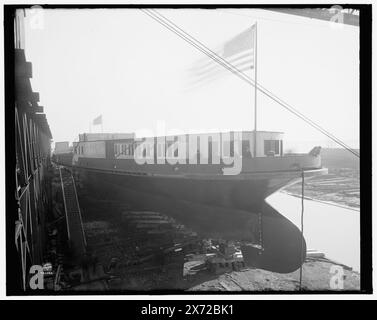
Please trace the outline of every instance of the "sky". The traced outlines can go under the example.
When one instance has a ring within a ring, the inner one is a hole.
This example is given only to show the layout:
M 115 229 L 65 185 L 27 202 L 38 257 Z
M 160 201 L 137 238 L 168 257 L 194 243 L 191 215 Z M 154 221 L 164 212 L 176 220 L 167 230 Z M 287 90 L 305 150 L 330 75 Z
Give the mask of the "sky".
M 33 64 L 32 89 L 40 93 L 40 103 L 44 108 L 52 133 L 54 141 L 76 141 L 80 132 L 101 132 L 101 126 L 90 125 L 93 119 L 103 114 L 103 132 L 143 132 L 155 136 L 163 126 L 167 134 L 174 131 L 191 132 L 209 132 L 254 129 L 254 88 L 230 73 L 220 79 L 195 88 L 190 87 L 190 68 L 203 58 L 203 54 L 138 9 L 44 9 L 42 13 L 28 10 L 25 22 L 25 50 L 27 59 Z M 259 9 L 159 9 L 157 10 L 208 47 L 214 49 L 257 22 L 258 28 L 258 82 L 283 100 L 351 146 L 358 149 L 359 131 L 359 28 L 347 25 L 335 26 L 330 22 L 277 13 Z M 323 135 L 262 94 L 257 93 L 258 130 L 281 131 L 285 133 L 285 146 L 291 150 L 306 152 L 316 145 L 337 146 Z

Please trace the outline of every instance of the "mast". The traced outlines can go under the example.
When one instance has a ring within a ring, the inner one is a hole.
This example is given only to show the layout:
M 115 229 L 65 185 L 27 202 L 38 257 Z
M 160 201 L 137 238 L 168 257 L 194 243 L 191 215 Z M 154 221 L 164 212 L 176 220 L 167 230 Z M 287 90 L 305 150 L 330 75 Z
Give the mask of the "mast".
M 254 78 L 255 82 L 254 89 L 255 89 L 254 94 L 254 153 L 253 153 L 255 158 L 256 157 L 257 147 L 257 90 L 257 41 L 257 22 L 256 21 L 254 25 L 255 27 L 254 51 Z

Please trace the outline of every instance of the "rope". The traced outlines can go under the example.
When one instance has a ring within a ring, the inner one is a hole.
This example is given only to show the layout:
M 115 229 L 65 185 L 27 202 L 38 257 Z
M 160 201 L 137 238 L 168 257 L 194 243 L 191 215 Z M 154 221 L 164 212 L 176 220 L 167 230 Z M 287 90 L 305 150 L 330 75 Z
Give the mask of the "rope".
M 302 266 L 304 262 L 304 255 L 303 251 L 304 239 L 304 198 L 304 170 L 302 170 L 302 188 L 301 207 L 301 247 L 300 254 L 302 262 L 302 263 L 300 266 L 300 275 L 299 284 L 300 292 L 302 289 Z
M 218 55 L 194 37 L 189 34 L 160 13 L 151 9 L 139 9 L 144 13 L 149 16 L 163 26 L 174 33 L 188 43 L 231 72 L 249 84 L 257 88 L 261 92 L 295 115 L 320 132 L 347 150 L 359 158 L 361 156 L 349 146 L 326 130 L 281 99 L 259 84 L 255 83 L 251 78 L 246 75 L 229 62 Z

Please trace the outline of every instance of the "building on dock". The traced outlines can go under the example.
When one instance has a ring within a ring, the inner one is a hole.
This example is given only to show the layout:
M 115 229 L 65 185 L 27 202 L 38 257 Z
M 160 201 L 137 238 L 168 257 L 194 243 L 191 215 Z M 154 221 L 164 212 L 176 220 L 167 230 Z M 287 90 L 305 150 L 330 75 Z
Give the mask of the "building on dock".
M 58 154 L 67 153 L 71 151 L 71 149 L 68 141 L 64 141 L 60 142 L 55 142 L 54 154 Z

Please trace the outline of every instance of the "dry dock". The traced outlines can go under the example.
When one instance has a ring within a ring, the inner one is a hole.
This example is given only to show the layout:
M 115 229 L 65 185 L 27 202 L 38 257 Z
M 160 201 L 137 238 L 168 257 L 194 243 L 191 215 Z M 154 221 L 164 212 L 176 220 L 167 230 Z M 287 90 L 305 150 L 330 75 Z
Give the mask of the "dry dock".
M 192 247 L 173 254 L 171 248 L 188 236 L 197 239 L 187 230 L 176 232 L 174 237 L 166 237 L 167 231 L 172 229 L 172 224 L 161 214 L 150 212 L 135 213 L 127 204 L 104 199 L 100 200 L 87 192 L 85 188 L 80 188 L 80 179 L 77 188 L 81 207 L 83 222 L 89 249 L 97 266 L 86 281 L 74 285 L 71 290 L 105 290 L 124 292 L 163 290 L 212 291 L 300 291 L 299 270 L 288 274 L 281 274 L 239 266 L 235 270 L 230 263 L 214 270 L 211 264 L 202 257 L 206 255 L 197 240 Z M 335 226 L 326 226 L 321 219 L 331 214 L 336 221 L 342 217 L 344 221 L 353 226 L 352 230 L 357 231 L 358 213 L 315 201 L 305 200 L 305 234 L 309 249 L 316 249 L 325 253 L 327 257 L 336 261 L 319 258 L 308 258 L 303 266 L 301 291 L 318 291 L 335 290 L 331 286 L 331 280 L 340 267 L 342 273 L 342 284 L 336 290 L 360 290 L 360 274 L 356 271 L 359 265 L 349 257 L 358 257 L 357 238 L 350 236 L 351 232 L 336 230 Z M 283 193 L 278 193 L 269 198 L 270 203 L 283 212 L 288 211 L 293 222 L 299 223 L 300 199 Z M 319 230 L 334 227 L 333 239 L 317 238 L 312 236 L 324 234 Z M 334 250 L 340 252 L 348 242 L 348 251 L 340 257 L 333 254 Z M 138 231 L 132 234 L 126 226 L 131 223 L 132 230 L 137 226 Z M 187 259 L 191 252 L 196 252 L 197 260 Z M 147 231 L 149 242 L 141 235 Z M 338 264 L 339 260 L 346 265 Z M 347 265 L 347 257 L 351 263 Z
M 318 250 L 308 252 L 306 261 L 303 265 L 301 288 L 299 280 L 299 270 L 288 274 L 280 274 L 258 269 L 249 268 L 244 265 L 239 242 L 225 242 L 220 239 L 201 239 L 198 235 L 162 213 L 145 211 L 135 211 L 126 203 L 99 197 L 90 193 L 81 183 L 79 176 L 71 180 L 69 171 L 64 171 L 61 176 L 58 167 L 53 167 L 53 188 L 55 215 L 49 229 L 48 250 L 48 258 L 51 263 L 54 276 L 46 278 L 46 288 L 59 293 L 70 291 L 91 291 L 128 293 L 135 292 L 162 292 L 159 290 L 249 292 L 272 291 L 318 291 L 337 290 L 354 291 L 360 289 L 358 234 L 358 212 L 316 201 L 304 200 L 304 232 L 309 248 Z M 267 200 L 296 224 L 300 222 L 300 199 L 284 193 L 277 193 Z M 63 186 L 71 185 L 75 181 L 74 193 L 63 196 Z M 68 214 L 70 223 L 77 212 L 81 213 L 73 227 L 63 219 Z M 69 199 L 81 207 L 76 209 L 64 203 L 64 199 Z M 77 254 L 77 248 L 83 244 L 83 238 L 86 247 Z M 338 275 L 338 281 L 334 288 L 334 277 Z M 341 228 L 337 228 L 337 222 L 341 220 Z M 330 240 L 322 235 L 331 235 Z M 71 230 L 70 237 L 67 230 Z

